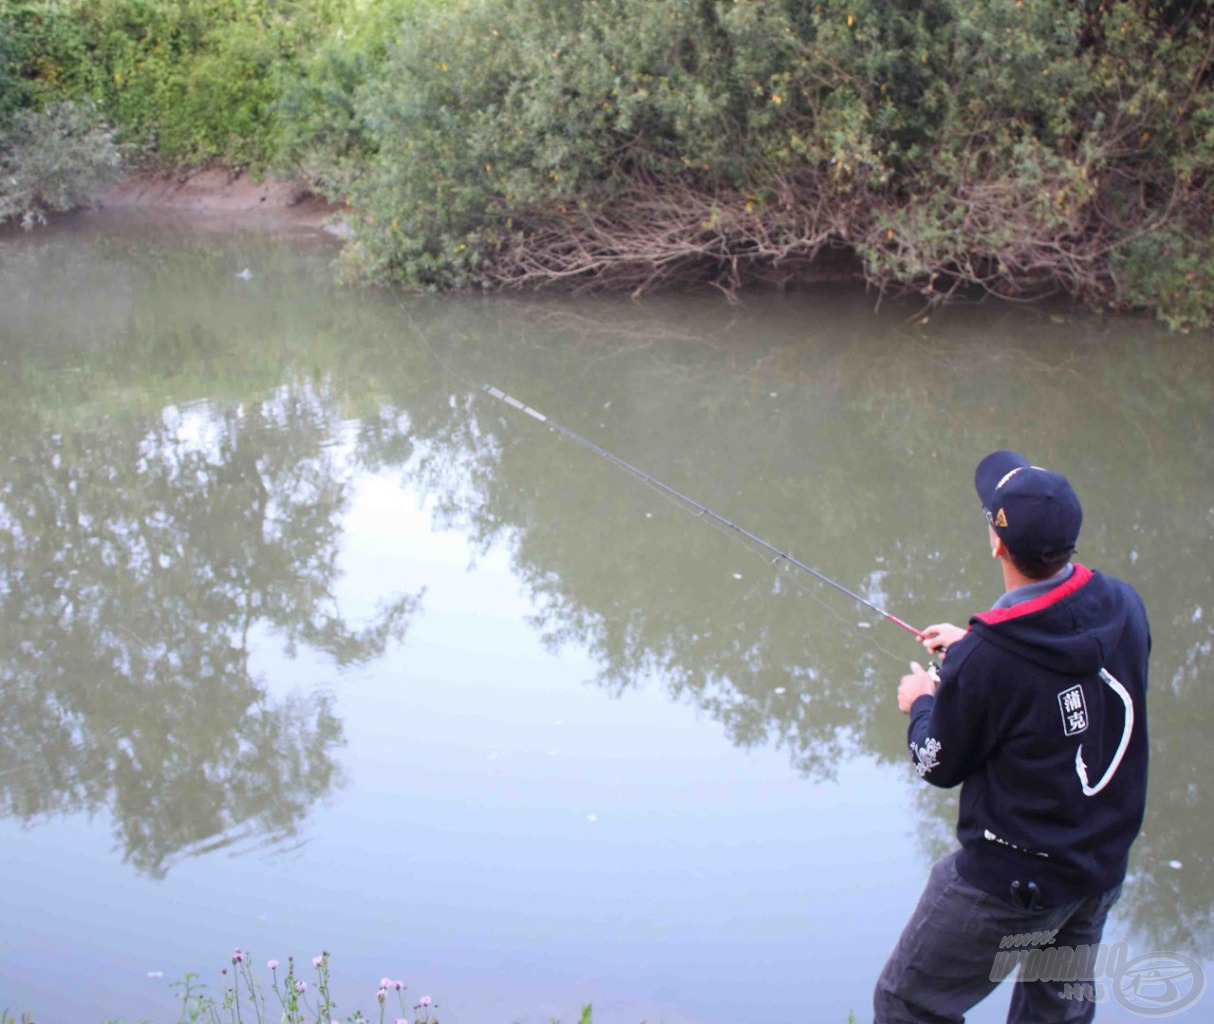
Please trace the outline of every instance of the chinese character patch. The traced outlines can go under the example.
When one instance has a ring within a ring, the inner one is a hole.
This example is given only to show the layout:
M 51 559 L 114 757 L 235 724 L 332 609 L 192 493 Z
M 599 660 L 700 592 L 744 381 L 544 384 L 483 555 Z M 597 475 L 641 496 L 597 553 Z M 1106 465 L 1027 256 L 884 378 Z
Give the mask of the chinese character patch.
M 1088 726 L 1088 714 L 1082 688 L 1079 684 L 1057 694 L 1062 717 L 1065 736 L 1072 736 L 1085 731 Z

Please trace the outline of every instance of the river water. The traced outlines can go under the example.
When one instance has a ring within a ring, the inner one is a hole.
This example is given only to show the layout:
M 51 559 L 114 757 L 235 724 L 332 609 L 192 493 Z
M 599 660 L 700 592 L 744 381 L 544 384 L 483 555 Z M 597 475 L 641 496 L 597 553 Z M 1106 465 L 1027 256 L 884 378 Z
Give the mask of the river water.
M 555 432 L 478 390 L 489 382 L 917 624 L 964 620 L 1001 591 L 970 477 L 978 457 L 1006 445 L 1070 476 L 1086 505 L 1080 560 L 1137 585 L 1152 617 L 1152 774 L 1147 820 L 1108 936 L 1141 953 L 1179 950 L 1209 969 L 1214 957 L 1214 692 L 1211 688 L 1214 338 L 1165 334 L 1147 323 L 987 304 L 934 315 L 848 288 L 729 304 L 713 294 L 649 299 L 419 299 L 335 286 L 332 243 L 266 230 L 208 232 L 124 215 L 0 238 L 1 477 L 0 482 L 0 875 L 0 1009 L 32 1011 L 38 1024 L 176 1019 L 170 982 L 194 971 L 218 996 L 233 946 L 251 950 L 255 964 L 330 951 L 341 1013 L 370 1012 L 383 975 L 435 999 L 444 1023 L 573 1021 L 590 1001 L 598 1024 L 868 1020 L 872 983 L 918 896 L 932 859 L 950 848 L 956 797 L 917 783 L 893 694 L 914 638 Z M 1002 1020 L 1006 986 L 970 1019 Z M 1140 1019 L 1113 1000 L 1099 1020 Z M 1183 1016 L 1208 1020 L 1213 994 Z

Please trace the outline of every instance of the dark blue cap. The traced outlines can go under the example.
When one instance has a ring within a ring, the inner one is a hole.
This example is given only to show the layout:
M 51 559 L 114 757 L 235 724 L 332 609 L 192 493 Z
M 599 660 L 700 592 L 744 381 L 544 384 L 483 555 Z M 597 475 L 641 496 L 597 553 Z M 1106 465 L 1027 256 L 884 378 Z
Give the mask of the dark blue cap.
M 1013 555 L 1026 559 L 1036 559 L 1070 552 L 1075 547 L 1082 522 L 1082 508 L 1074 490 L 1063 475 L 1032 465 L 1019 454 L 1009 451 L 997 451 L 985 457 L 975 470 L 975 487 L 988 520 Z

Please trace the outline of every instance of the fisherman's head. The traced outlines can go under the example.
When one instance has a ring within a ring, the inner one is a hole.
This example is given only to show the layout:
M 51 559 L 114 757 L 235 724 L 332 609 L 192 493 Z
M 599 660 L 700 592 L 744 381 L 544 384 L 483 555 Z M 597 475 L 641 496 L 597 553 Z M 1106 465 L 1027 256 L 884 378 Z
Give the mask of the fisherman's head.
M 1063 475 L 1032 465 L 1019 454 L 1009 451 L 996 451 L 985 457 L 975 470 L 975 486 L 991 531 L 992 542 L 1002 541 L 1017 569 L 1031 579 L 1046 579 L 1064 568 L 1073 554 L 1082 522 L 1082 509 L 1076 494 Z

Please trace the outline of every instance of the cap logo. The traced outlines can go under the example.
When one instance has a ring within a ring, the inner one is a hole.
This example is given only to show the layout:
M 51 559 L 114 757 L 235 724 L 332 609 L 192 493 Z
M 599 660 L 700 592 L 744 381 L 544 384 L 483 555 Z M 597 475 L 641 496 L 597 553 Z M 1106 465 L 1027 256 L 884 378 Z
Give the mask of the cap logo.
M 1008 521 L 1003 508 L 1001 507 L 996 516 L 994 522 L 994 526 L 1004 528 L 1008 527 Z

